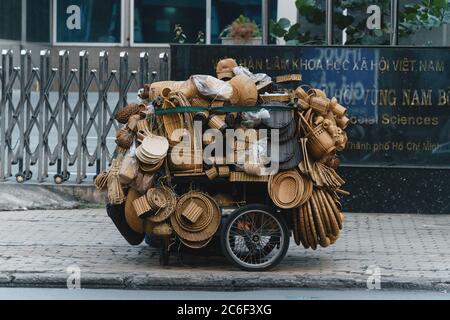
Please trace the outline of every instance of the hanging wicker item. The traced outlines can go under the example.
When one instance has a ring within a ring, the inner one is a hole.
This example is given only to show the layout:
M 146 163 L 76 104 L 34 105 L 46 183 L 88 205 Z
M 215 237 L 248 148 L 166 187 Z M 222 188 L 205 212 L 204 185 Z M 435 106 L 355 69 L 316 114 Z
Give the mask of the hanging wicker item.
M 114 159 L 108 176 L 108 183 L 107 181 L 108 189 L 108 193 L 109 203 L 115 205 L 124 203 L 126 198 L 123 191 L 120 181 L 119 176 L 121 161 L 120 159 Z
M 127 124 L 128 121 L 131 116 L 139 114 L 141 112 L 146 110 L 146 106 L 143 104 L 130 104 L 125 107 L 118 112 L 117 113 L 115 117 L 115 118 L 119 123 L 123 124 Z

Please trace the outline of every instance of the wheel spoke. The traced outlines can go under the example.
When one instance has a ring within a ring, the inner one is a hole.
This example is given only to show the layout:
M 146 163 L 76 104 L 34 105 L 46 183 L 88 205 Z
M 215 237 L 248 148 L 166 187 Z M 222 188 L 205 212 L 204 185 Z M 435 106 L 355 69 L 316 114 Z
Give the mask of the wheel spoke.
M 284 232 L 279 222 L 274 216 L 263 211 L 253 210 L 241 214 L 230 223 L 228 234 L 228 242 L 230 250 L 236 261 L 240 264 L 247 266 L 261 267 L 271 265 L 282 253 L 282 249 L 281 241 Z

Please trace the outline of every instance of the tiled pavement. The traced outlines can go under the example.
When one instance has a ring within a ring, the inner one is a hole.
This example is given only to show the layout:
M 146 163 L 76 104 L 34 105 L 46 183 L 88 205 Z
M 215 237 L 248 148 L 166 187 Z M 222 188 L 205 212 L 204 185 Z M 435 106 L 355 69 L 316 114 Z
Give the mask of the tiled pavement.
M 161 267 L 156 252 L 143 244 L 137 247 L 128 246 L 102 209 L 87 209 L 85 210 L 9 212 L 0 212 L 0 286 L 66 286 L 67 267 L 75 265 L 81 269 L 81 287 L 162 288 L 213 288 L 222 289 L 245 288 L 305 287 L 316 288 L 365 288 L 369 275 L 366 270 L 372 266 L 378 267 L 381 273 L 381 288 L 394 288 L 446 290 L 450 287 L 450 215 L 368 214 L 347 214 L 343 234 L 335 246 L 315 251 L 305 250 L 292 242 L 288 254 L 282 263 L 270 272 L 258 273 L 246 273 L 235 269 L 222 258 L 213 256 L 187 257 L 181 262 L 174 256 L 169 267 Z

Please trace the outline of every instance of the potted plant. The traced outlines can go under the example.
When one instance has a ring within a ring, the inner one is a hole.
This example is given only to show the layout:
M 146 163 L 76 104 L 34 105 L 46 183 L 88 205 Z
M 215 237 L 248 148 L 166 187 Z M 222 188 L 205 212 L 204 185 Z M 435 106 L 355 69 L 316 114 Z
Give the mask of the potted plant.
M 259 26 L 253 21 L 243 15 L 241 15 L 236 19 L 228 26 L 222 31 L 220 35 L 223 45 L 260 45 L 262 42 L 261 32 Z

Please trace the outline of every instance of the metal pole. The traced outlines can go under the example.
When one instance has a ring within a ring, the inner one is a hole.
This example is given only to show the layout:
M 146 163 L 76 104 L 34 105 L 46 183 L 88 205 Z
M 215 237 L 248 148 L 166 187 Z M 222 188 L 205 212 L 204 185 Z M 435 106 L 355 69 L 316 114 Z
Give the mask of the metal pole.
M 100 77 L 102 99 L 101 114 L 101 121 L 98 126 L 101 127 L 101 162 L 100 166 L 102 171 L 107 169 L 106 161 L 107 155 L 107 150 L 106 146 L 107 140 L 107 134 L 106 129 L 108 110 L 107 111 L 108 106 L 107 101 L 107 91 L 105 87 L 108 80 L 109 75 L 109 71 L 108 60 L 109 55 L 107 51 L 102 51 L 100 54 Z
M 391 46 L 395 46 L 398 45 L 398 25 L 399 5 L 399 1 L 397 0 L 391 0 L 391 43 L 390 41 Z
M 211 24 L 212 6 L 212 0 L 206 0 L 206 38 L 205 40 L 206 44 L 211 44 Z
M 331 0 L 326 0 L 326 37 L 327 45 L 331 46 L 332 44 L 333 46 L 333 16 L 334 10 L 333 1 Z
M 149 83 L 149 57 L 148 52 L 141 52 L 140 55 L 140 65 L 139 84 L 140 88 L 143 88 L 145 84 Z
M 88 54 L 87 51 L 84 50 L 79 53 L 80 60 L 79 79 L 79 99 L 77 107 L 77 129 L 78 133 L 77 156 L 77 183 L 81 183 L 85 176 L 84 177 L 85 160 L 83 156 L 84 154 L 84 146 L 83 135 L 85 111 L 84 109 L 85 101 L 84 91 L 85 87 L 87 67 L 86 59 Z
M 6 100 L 6 94 L 5 89 L 6 91 L 7 73 L 7 56 L 9 52 L 8 50 L 2 50 L 1 56 L 2 56 L 1 84 L 1 92 L 0 115 L 0 180 L 5 180 L 6 178 L 5 173 L 6 153 L 6 107 L 7 109 Z
M 26 42 L 27 40 L 27 0 L 22 0 L 21 3 L 21 40 L 22 44 Z
M 263 45 L 268 45 L 269 43 L 269 0 L 262 0 L 262 37 Z

